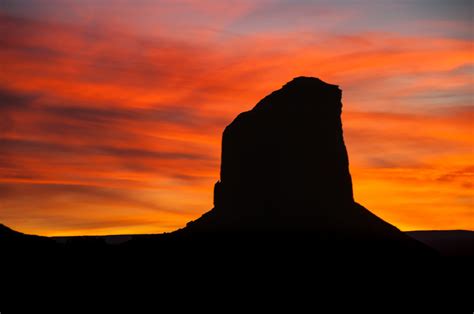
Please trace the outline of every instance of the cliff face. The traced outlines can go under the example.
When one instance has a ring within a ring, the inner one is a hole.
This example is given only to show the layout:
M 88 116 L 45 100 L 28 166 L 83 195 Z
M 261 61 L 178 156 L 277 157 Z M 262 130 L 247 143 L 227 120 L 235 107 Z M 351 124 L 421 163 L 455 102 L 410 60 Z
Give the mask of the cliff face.
M 342 219 L 349 214 L 354 203 L 347 151 L 344 143 L 341 118 L 342 105 L 341 100 L 342 93 L 338 86 L 326 83 L 316 78 L 298 77 L 264 98 L 250 111 L 241 113 L 224 131 L 222 145 L 221 177 L 214 189 L 214 209 L 200 219 L 188 225 L 188 229 L 195 230 L 213 229 L 239 231 L 285 230 L 292 229 L 299 231 L 327 230 L 331 225 L 338 224 L 334 219 Z
M 293 80 L 280 89 L 261 100 L 253 110 L 241 114 L 224 130 L 222 149 L 221 180 L 217 183 L 215 197 L 215 206 L 242 215 L 260 214 L 262 209 L 267 215 L 311 215 L 315 208 L 323 210 L 353 202 L 351 178 L 348 167 L 348 158 L 342 135 L 341 112 L 341 91 L 337 86 L 324 83 L 318 79 L 301 77 Z
M 398 251 L 408 248 L 418 250 L 422 246 L 354 201 L 347 151 L 344 143 L 341 119 L 341 90 L 335 85 L 328 84 L 316 78 L 298 77 L 264 98 L 252 110 L 240 114 L 224 131 L 222 146 L 221 179 L 215 184 L 213 209 L 174 234 L 198 236 L 204 234 L 209 235 L 214 233 L 249 235 L 254 239 L 256 234 L 306 234 L 305 238 L 316 239 L 319 244 L 331 246 L 336 242 L 348 247 L 356 242 L 371 251 L 374 247 Z

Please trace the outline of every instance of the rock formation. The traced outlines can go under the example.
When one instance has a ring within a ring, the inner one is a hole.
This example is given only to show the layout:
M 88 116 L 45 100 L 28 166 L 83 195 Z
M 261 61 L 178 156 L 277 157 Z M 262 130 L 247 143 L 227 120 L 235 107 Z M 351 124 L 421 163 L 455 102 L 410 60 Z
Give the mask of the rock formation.
M 422 246 L 354 201 L 347 151 L 344 143 L 341 119 L 341 90 L 335 85 L 328 84 L 316 78 L 298 77 L 264 98 L 250 111 L 242 113 L 224 130 L 222 144 L 221 176 L 214 189 L 214 208 L 174 234 L 197 237 L 201 235 L 230 234 L 254 238 L 259 234 L 271 235 L 282 234 L 289 235 L 305 234 L 305 239 L 315 240 L 320 245 L 331 246 L 335 243 L 359 243 L 371 250 L 375 245 L 385 250 L 410 248 L 415 251 Z
M 145 256 L 156 254 L 162 257 L 174 256 L 174 252 L 189 254 L 190 258 L 203 254 L 217 252 L 220 257 L 223 252 L 232 253 L 234 257 L 250 257 L 261 256 L 299 258 L 341 255 L 353 256 L 381 254 L 415 256 L 420 255 L 436 255 L 432 250 L 376 216 L 354 201 L 347 151 L 344 143 L 341 119 L 341 91 L 338 86 L 325 83 L 316 78 L 298 77 L 263 99 L 251 110 L 240 114 L 223 132 L 221 176 L 214 189 L 214 208 L 195 221 L 191 222 L 184 228 L 168 234 L 130 236 L 130 240 L 115 248 L 108 247 L 103 237 L 74 237 L 63 243 L 53 239 L 22 234 L 0 225 L 0 251 L 5 252 L 23 252 L 53 256 L 64 251 L 80 254 L 93 251 L 108 254 L 124 253 Z

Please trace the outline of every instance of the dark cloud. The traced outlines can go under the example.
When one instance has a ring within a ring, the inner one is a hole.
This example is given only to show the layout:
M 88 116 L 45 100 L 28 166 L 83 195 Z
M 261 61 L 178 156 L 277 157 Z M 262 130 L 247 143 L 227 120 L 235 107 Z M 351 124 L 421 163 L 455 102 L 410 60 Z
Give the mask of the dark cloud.
M 32 44 L 27 44 L 9 41 L 6 37 L 0 40 L 0 47 L 2 47 L 3 53 L 13 53 L 28 58 L 32 58 L 44 61 L 50 61 L 55 60 L 61 57 L 67 56 L 62 52 L 53 47 L 46 47 L 38 45 Z
M 44 142 L 27 139 L 16 139 L 0 138 L 0 146 L 5 149 L 11 151 L 9 150 L 14 150 L 19 152 L 23 152 L 41 150 L 53 150 L 51 151 L 61 150 L 61 148 L 66 146 L 59 144 L 55 144 L 47 142 Z
M 463 168 L 448 172 L 438 177 L 436 180 L 442 182 L 463 181 L 465 185 L 470 183 L 472 186 L 472 182 L 474 178 L 474 166 L 471 166 L 467 167 L 463 167 Z
M 198 176 L 186 175 L 179 173 L 177 173 L 171 176 L 174 178 L 182 181 L 188 183 L 197 183 L 203 180 L 203 178 L 202 176 Z
M 157 201 L 149 202 L 137 197 L 136 197 L 133 190 L 110 187 L 82 185 L 78 184 L 47 184 L 21 183 L 22 184 L 8 182 L 10 183 L 0 183 L 0 197 L 10 198 L 24 196 L 24 200 L 33 199 L 41 200 L 42 199 L 54 200 L 69 199 L 79 201 L 87 200 L 88 203 L 100 204 L 101 203 L 114 206 L 129 206 L 132 208 L 141 208 L 158 211 L 167 211 L 179 214 L 179 210 L 169 210 L 163 209 Z
M 401 133 L 389 132 L 378 132 L 370 129 L 360 128 L 345 127 L 344 134 L 347 141 L 351 143 L 357 143 L 357 149 L 368 154 L 380 152 L 380 154 L 385 154 L 389 148 L 394 151 L 402 152 L 406 152 L 407 155 L 432 153 L 433 154 L 442 153 L 452 149 L 460 149 L 459 144 L 449 139 L 445 139 L 432 136 L 428 134 L 411 134 L 407 132 Z
M 160 123 L 167 123 L 185 126 L 191 126 L 200 123 L 200 121 L 205 122 L 205 118 L 198 116 L 196 111 L 190 108 L 176 106 L 151 108 L 129 108 L 109 106 L 102 104 L 96 104 L 96 106 L 91 106 L 91 103 L 86 106 L 65 105 L 61 106 L 48 106 L 40 110 L 63 119 L 70 120 L 76 120 L 100 123 L 116 122 L 120 120 L 141 121 Z
M 5 114 L 5 110 L 20 109 L 26 109 L 31 107 L 32 103 L 40 97 L 40 93 L 28 93 L 20 92 L 9 89 L 0 86 L 0 112 Z
M 437 106 L 446 106 L 470 104 L 473 98 L 472 87 L 470 84 L 463 85 L 454 87 L 440 87 L 436 90 L 425 90 L 414 92 L 404 96 L 399 96 L 400 100 L 409 103 L 416 103 L 417 106 L 422 106 L 428 108 Z
M 132 120 L 137 118 L 137 112 L 129 109 L 125 109 L 109 107 L 110 108 L 92 107 L 85 107 L 65 105 L 54 106 L 48 105 L 40 110 L 40 111 L 66 121 L 77 120 L 85 122 L 105 123 L 114 121 L 115 120 Z
M 396 168 L 412 166 L 410 162 L 407 163 L 407 159 L 402 161 L 396 158 L 390 158 L 390 156 L 373 156 L 375 157 L 371 157 L 367 158 L 368 162 L 369 165 L 373 168 Z
M 62 144 L 43 141 L 20 139 L 0 139 L 0 146 L 3 152 L 22 155 L 37 156 L 38 154 L 56 156 L 59 154 L 69 154 L 83 156 L 92 155 L 107 155 L 125 159 L 134 158 L 142 159 L 147 158 L 165 160 L 208 160 L 211 158 L 203 154 L 198 154 L 174 151 L 158 151 L 146 149 L 124 148 L 109 146 L 97 146 Z
M 127 148 L 107 147 L 95 147 L 94 150 L 98 152 L 123 158 L 149 158 L 158 159 L 181 160 L 206 160 L 210 159 L 209 156 L 198 154 L 190 153 L 172 152 L 158 151 L 154 151 L 142 149 Z
M 474 75 L 474 63 L 469 63 L 465 64 L 449 71 L 448 73 L 453 74 L 472 75 Z
M 158 124 L 163 123 L 178 125 L 184 127 L 193 127 L 201 125 L 209 125 L 209 122 L 220 123 L 224 123 L 224 118 L 218 117 L 207 117 L 199 113 L 198 109 L 173 103 L 169 104 L 151 104 L 147 107 L 143 108 L 124 107 L 120 104 L 116 104 L 112 102 L 89 101 L 88 103 L 78 103 L 76 100 L 60 99 L 56 96 L 50 95 L 43 93 L 21 92 L 16 90 L 5 88 L 0 88 L 0 109 L 4 114 L 7 110 L 12 114 L 24 114 L 22 113 L 48 115 L 53 118 L 57 118 L 61 121 L 70 121 L 89 122 L 108 125 L 122 121 L 141 121 Z
M 41 38 L 40 34 L 45 34 L 49 31 L 54 30 L 56 27 L 52 24 L 34 19 L 12 16 L 2 13 L 1 8 L 0 9 L 0 30 L 2 34 L 0 37 L 0 42 L 1 52 L 5 54 L 10 53 L 19 54 L 22 56 L 42 60 L 44 61 L 58 58 L 64 56 L 64 53 L 56 46 L 48 46 L 37 38 Z M 71 27 L 63 24 L 62 30 L 71 28 Z M 26 37 L 30 40 L 25 40 Z

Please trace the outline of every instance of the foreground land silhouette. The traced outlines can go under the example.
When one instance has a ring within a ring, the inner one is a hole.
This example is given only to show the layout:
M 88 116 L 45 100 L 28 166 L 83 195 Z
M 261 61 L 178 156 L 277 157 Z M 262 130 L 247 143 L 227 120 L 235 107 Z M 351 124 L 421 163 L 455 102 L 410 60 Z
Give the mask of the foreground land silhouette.
M 298 77 L 264 98 L 250 111 L 242 113 L 224 130 L 222 144 L 221 178 L 214 186 L 214 208 L 182 229 L 167 234 L 90 237 L 30 238 L 4 227 L 0 228 L 0 245 L 13 249 L 23 247 L 27 250 L 46 248 L 50 250 L 88 250 L 132 252 L 144 251 L 157 253 L 183 249 L 243 252 L 275 253 L 302 252 L 306 254 L 359 255 L 432 256 L 437 255 L 435 250 L 414 238 L 419 238 L 425 243 L 430 243 L 428 233 L 407 235 L 354 201 L 348 156 L 344 142 L 341 118 L 342 106 L 341 99 L 342 93 L 338 86 L 326 83 L 316 78 Z

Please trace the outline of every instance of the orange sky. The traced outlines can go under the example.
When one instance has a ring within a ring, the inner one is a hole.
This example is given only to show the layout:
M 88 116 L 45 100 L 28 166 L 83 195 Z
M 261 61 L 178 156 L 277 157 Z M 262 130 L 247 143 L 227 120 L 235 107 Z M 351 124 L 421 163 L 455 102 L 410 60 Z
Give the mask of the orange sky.
M 349 153 L 356 200 L 375 213 L 403 230 L 434 229 L 474 229 L 473 178 L 473 61 L 472 16 L 465 16 L 473 4 L 468 1 L 453 1 L 450 5 L 422 0 L 401 4 L 340 1 L 231 1 L 225 5 L 215 1 L 117 1 L 117 6 L 111 9 L 104 0 L 78 2 L 63 0 L 37 1 L 5 0 L 0 8 L 0 222 L 22 232 L 46 235 L 153 233 L 175 230 L 211 208 L 213 185 L 219 174 L 221 131 L 239 112 L 250 109 L 264 96 L 296 76 L 316 76 L 327 82 L 339 85 L 343 91 L 343 119 L 345 140 Z

